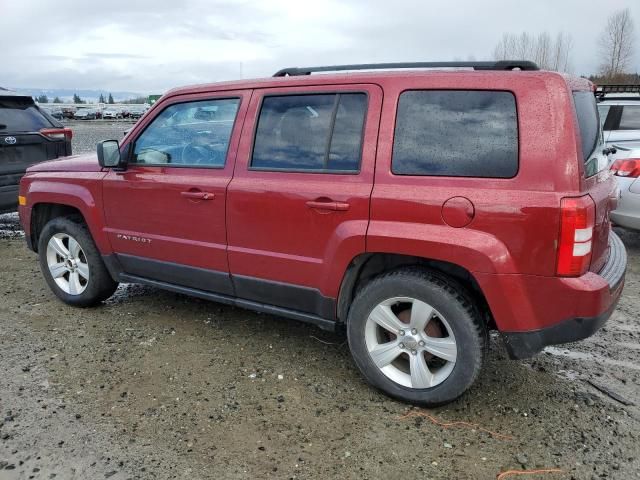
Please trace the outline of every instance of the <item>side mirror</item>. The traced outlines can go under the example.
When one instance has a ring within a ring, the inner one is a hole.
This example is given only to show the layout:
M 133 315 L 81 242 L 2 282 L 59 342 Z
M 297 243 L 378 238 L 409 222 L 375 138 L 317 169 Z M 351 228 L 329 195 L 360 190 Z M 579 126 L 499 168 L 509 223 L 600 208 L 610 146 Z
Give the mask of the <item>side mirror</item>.
M 116 140 L 106 140 L 97 144 L 97 151 L 98 161 L 101 167 L 110 168 L 121 168 L 124 166 L 121 158 L 119 147 L 119 142 Z

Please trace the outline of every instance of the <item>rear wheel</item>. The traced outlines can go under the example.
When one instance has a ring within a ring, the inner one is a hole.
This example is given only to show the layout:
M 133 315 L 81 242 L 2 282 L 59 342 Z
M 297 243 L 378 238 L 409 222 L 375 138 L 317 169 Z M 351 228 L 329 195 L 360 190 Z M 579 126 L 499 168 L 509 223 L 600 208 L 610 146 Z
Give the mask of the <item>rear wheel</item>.
M 110 276 L 85 224 L 73 221 L 69 218 L 56 218 L 46 224 L 39 238 L 38 247 L 40 266 L 46 281 L 56 296 L 68 304 L 82 307 L 95 305 L 111 296 L 118 285 Z
M 355 362 L 369 383 L 398 399 L 430 406 L 440 405 L 452 401 L 466 391 L 476 379 L 480 370 L 486 345 L 486 329 L 477 311 L 462 288 L 451 280 L 432 272 L 415 268 L 406 268 L 384 274 L 370 282 L 356 297 L 350 310 L 347 327 L 349 343 Z

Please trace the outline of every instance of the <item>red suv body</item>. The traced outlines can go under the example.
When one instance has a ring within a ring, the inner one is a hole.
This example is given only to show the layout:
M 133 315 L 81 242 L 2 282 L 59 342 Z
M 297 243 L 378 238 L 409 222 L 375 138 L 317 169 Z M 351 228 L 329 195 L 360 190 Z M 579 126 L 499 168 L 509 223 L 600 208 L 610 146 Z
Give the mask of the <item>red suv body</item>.
M 99 155 L 77 156 L 31 167 L 21 183 L 20 216 L 30 248 L 39 252 L 45 277 L 57 295 L 69 303 L 86 306 L 110 295 L 118 282 L 136 282 L 314 323 L 325 329 L 346 323 L 355 361 L 371 383 L 397 398 L 434 405 L 459 396 L 476 377 L 489 328 L 500 330 L 512 358 L 528 357 L 547 345 L 578 340 L 594 333 L 612 313 L 624 285 L 626 253 L 619 239 L 610 229 L 609 214 L 617 198 L 616 183 L 606 167 L 592 84 L 586 80 L 522 68 L 526 70 L 364 72 L 345 74 L 292 76 L 179 88 L 166 93 L 120 142 L 99 145 Z

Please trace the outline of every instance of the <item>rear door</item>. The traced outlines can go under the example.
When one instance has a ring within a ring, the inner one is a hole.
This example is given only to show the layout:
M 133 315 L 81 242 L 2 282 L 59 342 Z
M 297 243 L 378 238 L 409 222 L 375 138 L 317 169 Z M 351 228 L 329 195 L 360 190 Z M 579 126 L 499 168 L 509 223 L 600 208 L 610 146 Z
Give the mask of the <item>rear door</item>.
M 325 86 L 277 88 L 254 92 L 232 181 L 228 191 L 227 219 L 229 246 L 229 264 L 238 297 L 318 315 L 324 318 L 335 318 L 335 301 L 342 276 L 352 258 L 364 251 L 374 170 L 377 135 L 382 97 L 382 90 L 376 85 L 323 85 Z
M 124 172 L 110 171 L 103 180 L 103 201 L 107 233 L 114 251 L 126 274 L 206 291 L 232 295 L 233 291 L 229 276 L 226 248 L 227 244 L 225 216 L 227 186 L 231 178 L 243 119 L 251 91 L 228 91 L 219 93 L 180 96 L 169 99 L 158 114 L 151 118 L 134 133 L 131 142 L 122 149 L 131 151 L 128 168 Z

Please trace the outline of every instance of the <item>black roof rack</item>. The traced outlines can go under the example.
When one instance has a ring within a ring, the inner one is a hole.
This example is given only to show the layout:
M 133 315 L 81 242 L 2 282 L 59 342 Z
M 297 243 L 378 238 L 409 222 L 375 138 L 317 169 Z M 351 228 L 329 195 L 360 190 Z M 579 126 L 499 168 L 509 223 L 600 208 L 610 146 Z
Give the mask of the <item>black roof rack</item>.
M 471 68 L 475 70 L 539 70 L 539 67 L 533 61 L 515 60 L 504 60 L 502 61 L 488 61 L 478 62 L 474 61 L 452 62 L 417 62 L 395 63 L 360 64 L 327 66 L 307 67 L 301 68 L 297 67 L 285 68 L 280 70 L 273 75 L 274 77 L 295 76 L 310 75 L 311 73 L 324 72 L 366 70 L 410 69 L 427 68 Z
M 640 93 L 640 84 L 610 84 L 606 85 L 601 85 L 597 86 L 597 91 L 601 91 L 604 93 Z
M 601 85 L 597 86 L 596 95 L 602 95 L 614 93 L 640 93 L 640 84 L 610 84 L 608 85 Z

